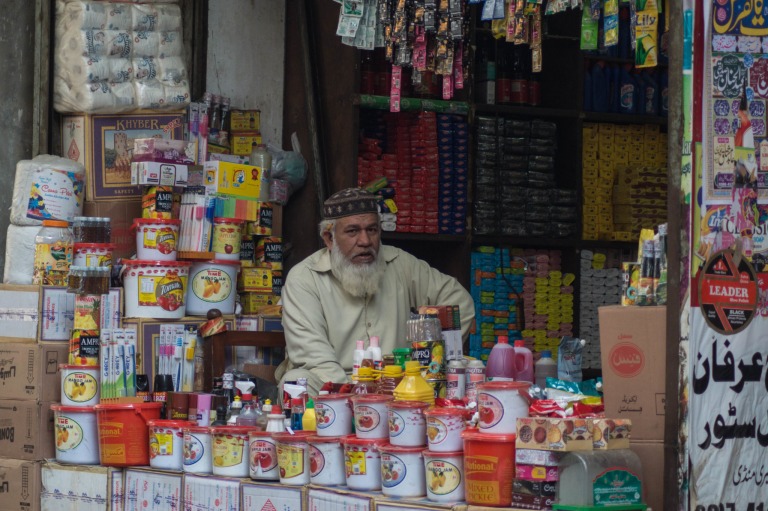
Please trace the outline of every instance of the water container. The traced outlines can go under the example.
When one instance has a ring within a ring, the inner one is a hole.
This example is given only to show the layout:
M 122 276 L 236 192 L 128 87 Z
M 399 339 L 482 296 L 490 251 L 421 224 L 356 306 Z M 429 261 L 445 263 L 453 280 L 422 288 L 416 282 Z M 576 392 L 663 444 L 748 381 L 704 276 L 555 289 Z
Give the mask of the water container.
M 541 357 L 535 364 L 535 384 L 542 389 L 546 387 L 546 377 L 557 378 L 558 373 L 557 368 L 557 363 L 552 358 L 551 350 L 545 350 L 541 352 Z
M 609 80 L 610 72 L 604 61 L 598 61 L 593 66 L 591 72 L 591 82 L 592 86 L 591 91 L 592 95 L 592 99 L 591 103 L 593 111 L 604 113 L 608 112 L 610 108 L 610 103 Z
M 525 347 L 525 341 L 521 340 L 516 340 L 514 343 L 515 355 L 515 365 L 517 376 L 515 381 L 534 383 L 534 371 L 533 356 L 531 350 Z
M 497 343 L 492 349 L 486 364 L 486 378 L 490 381 L 511 381 L 516 379 L 517 375 L 515 359 L 515 348 L 509 344 L 508 337 L 499 335 Z
M 626 64 L 621 70 L 620 75 L 619 90 L 618 88 L 619 100 L 618 109 L 619 113 L 628 114 L 634 114 L 636 111 L 636 93 L 637 85 L 631 74 L 632 65 Z
M 608 502 L 617 509 L 626 510 L 646 510 L 643 500 L 642 467 L 639 457 L 629 449 L 577 451 L 566 454 L 558 464 L 557 503 L 563 506 L 606 506 Z
M 588 62 L 585 62 L 584 76 L 583 93 L 583 102 L 582 109 L 585 111 L 593 111 L 592 101 L 593 89 L 592 79 L 591 72 Z

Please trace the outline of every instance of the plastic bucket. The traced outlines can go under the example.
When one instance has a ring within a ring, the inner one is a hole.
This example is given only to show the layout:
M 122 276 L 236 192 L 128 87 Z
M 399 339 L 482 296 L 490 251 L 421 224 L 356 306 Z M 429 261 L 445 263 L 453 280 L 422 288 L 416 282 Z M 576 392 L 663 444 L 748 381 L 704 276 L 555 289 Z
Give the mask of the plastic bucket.
M 279 480 L 279 472 L 276 443 L 272 436 L 272 432 L 260 431 L 249 431 L 249 438 L 250 474 L 251 479 L 258 480 Z
M 388 412 L 389 438 L 391 445 L 414 447 L 414 446 L 425 446 L 427 442 L 426 431 L 426 424 L 424 411 L 430 406 L 421 401 L 395 401 L 387 403 Z
M 381 458 L 382 493 L 387 496 L 402 497 L 424 497 L 426 494 L 425 475 L 423 457 L 423 447 L 403 447 L 387 445 L 380 448 Z
M 56 461 L 75 464 L 92 465 L 99 464 L 99 451 L 98 432 L 96 414 L 92 406 L 82 407 L 77 407 L 53 404 L 51 408 L 54 414 Z
M 240 261 L 211 260 L 203 262 L 196 262 L 192 264 L 189 275 L 189 282 L 187 294 L 186 315 L 206 315 L 210 309 L 217 308 L 224 314 L 234 314 L 235 306 L 237 276 L 240 266 Z
M 328 394 L 326 395 L 320 395 L 315 398 L 315 408 L 317 431 L 317 435 L 322 436 L 330 436 L 334 437 L 350 435 L 352 432 L 352 421 L 353 415 L 350 402 L 351 394 Z
M 183 428 L 184 440 L 184 458 L 183 471 L 190 473 L 199 473 L 210 474 L 212 470 L 212 441 L 210 427 L 206 426 L 193 426 L 188 425 Z
M 465 410 L 457 408 L 430 408 L 425 411 L 427 426 L 427 436 L 429 449 L 434 452 L 453 452 L 463 450 L 461 432 L 466 429 L 466 424 L 464 418 Z
M 75 242 L 73 250 L 73 266 L 95 267 L 112 267 L 112 253 L 115 247 L 113 244 L 76 243 Z
M 134 318 L 178 319 L 185 317 L 186 309 L 185 297 L 190 266 L 191 262 L 170 261 L 124 260 L 123 277 L 125 300 L 125 317 Z
M 189 422 L 177 420 L 148 420 L 149 434 L 149 440 L 148 444 L 150 459 L 150 467 L 159 469 L 181 471 L 184 463 L 184 442 L 183 429 Z
M 326 486 L 337 486 L 344 485 L 346 481 L 345 473 L 344 452 L 342 443 L 346 437 L 322 437 L 315 435 L 308 437 L 310 451 L 310 483 Z
M 106 466 L 144 466 L 149 465 L 149 455 L 148 442 L 149 438 L 148 421 L 160 418 L 161 403 L 150 403 L 116 404 L 99 404 L 94 406 L 97 415 L 98 433 L 100 456 L 100 464 Z
M 515 476 L 515 447 L 516 435 L 512 434 L 506 435 L 487 434 L 474 429 L 465 430 L 462 434 L 464 445 L 464 461 L 466 484 L 466 500 L 468 504 L 487 506 L 506 507 L 511 506 L 512 492 L 512 483 Z
M 212 471 L 214 475 L 238 477 L 244 478 L 249 476 L 249 432 L 253 427 L 237 426 L 212 427 L 212 454 L 213 458 Z
M 212 248 L 215 259 L 239 261 L 241 244 L 243 229 L 243 221 L 235 218 L 220 218 L 214 218 L 212 242 Z
M 150 219 L 138 218 L 134 220 L 132 227 L 136 232 L 137 259 L 142 260 L 169 261 L 175 261 L 177 257 L 177 249 L 181 220 L 165 219 Z
M 528 390 L 531 384 L 526 382 L 502 381 L 483 382 L 477 385 L 477 395 L 479 422 L 478 427 L 483 433 L 500 434 L 516 434 L 516 424 L 518 418 L 528 417 L 528 412 L 530 401 Z
M 99 382 L 100 366 L 86 366 L 80 365 L 60 364 L 59 369 L 61 373 L 61 404 L 71 406 L 91 406 L 99 403 L 100 387 Z
M 358 438 L 388 438 L 389 433 L 387 407 L 387 403 L 395 399 L 391 396 L 378 394 L 368 394 L 366 395 L 357 395 L 352 397 L 352 401 L 354 406 L 355 428 L 355 433 Z
M 461 451 L 451 453 L 443 452 L 436 453 L 424 449 L 423 453 L 425 465 L 427 496 L 429 500 L 437 502 L 459 502 L 464 500 L 464 470 L 463 455 Z
M 288 485 L 304 485 L 310 483 L 310 463 L 308 438 L 313 435 L 308 431 L 300 431 L 293 434 L 286 432 L 274 433 L 273 436 L 277 444 L 277 453 L 279 469 L 280 483 Z
M 343 442 L 344 446 L 346 477 L 347 486 L 352 490 L 367 491 L 381 490 L 381 456 L 379 448 L 387 444 L 387 439 L 362 439 L 350 434 Z

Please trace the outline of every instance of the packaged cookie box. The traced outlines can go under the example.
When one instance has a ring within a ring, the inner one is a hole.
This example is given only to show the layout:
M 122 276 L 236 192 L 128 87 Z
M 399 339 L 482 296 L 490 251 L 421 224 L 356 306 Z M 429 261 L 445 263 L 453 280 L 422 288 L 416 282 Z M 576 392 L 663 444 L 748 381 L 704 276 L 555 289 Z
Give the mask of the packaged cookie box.
M 593 445 L 593 449 L 621 449 L 630 447 L 630 436 L 632 424 L 631 419 L 604 419 L 589 419 L 591 426 Z
M 589 420 L 576 418 L 553 418 L 530 417 L 517 419 L 517 430 L 516 449 L 533 449 L 555 451 L 566 451 L 589 450 L 593 449 L 591 424 Z

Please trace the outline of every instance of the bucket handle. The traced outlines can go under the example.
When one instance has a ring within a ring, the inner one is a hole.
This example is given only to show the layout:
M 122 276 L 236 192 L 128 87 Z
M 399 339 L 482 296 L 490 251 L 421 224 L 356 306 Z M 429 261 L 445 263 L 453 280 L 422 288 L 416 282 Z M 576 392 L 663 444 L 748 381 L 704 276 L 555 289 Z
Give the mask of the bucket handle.
M 142 408 L 135 408 L 134 411 L 135 414 L 140 416 L 142 420 L 146 423 L 150 420 L 154 420 L 154 418 L 148 417 L 144 414 Z

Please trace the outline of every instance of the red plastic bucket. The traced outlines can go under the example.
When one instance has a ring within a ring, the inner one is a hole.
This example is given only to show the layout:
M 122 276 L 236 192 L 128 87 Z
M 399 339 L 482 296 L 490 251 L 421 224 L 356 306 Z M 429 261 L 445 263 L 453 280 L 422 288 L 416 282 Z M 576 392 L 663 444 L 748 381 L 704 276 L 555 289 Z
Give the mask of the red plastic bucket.
M 470 505 L 501 507 L 510 507 L 512 496 L 512 482 L 515 476 L 515 434 L 489 434 L 480 432 L 476 429 L 468 429 L 461 433 L 464 443 L 464 466 L 466 501 Z
M 149 431 L 147 421 L 155 419 L 159 419 L 162 403 L 150 403 L 114 404 L 99 404 L 94 406 L 97 418 L 100 453 L 100 464 L 104 466 L 144 466 L 149 465 Z

